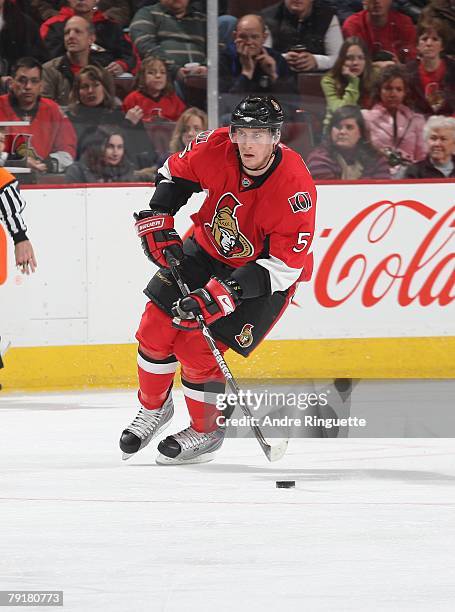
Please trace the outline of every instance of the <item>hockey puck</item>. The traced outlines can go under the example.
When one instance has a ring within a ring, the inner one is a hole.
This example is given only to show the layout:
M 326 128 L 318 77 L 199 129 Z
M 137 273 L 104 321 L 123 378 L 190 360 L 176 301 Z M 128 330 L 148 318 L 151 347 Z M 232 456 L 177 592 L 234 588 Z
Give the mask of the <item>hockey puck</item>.
M 295 481 L 276 481 L 276 488 L 294 488 L 295 486 Z

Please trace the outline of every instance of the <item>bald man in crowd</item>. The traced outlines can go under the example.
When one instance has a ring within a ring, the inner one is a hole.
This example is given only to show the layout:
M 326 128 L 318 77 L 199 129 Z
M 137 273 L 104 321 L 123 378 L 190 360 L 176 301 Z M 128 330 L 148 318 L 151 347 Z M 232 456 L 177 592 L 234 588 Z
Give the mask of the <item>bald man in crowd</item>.
M 233 40 L 220 55 L 219 73 L 220 91 L 227 93 L 266 93 L 289 92 L 293 91 L 293 85 L 290 78 L 290 72 L 286 62 L 280 53 L 270 48 L 265 46 L 266 34 L 265 22 L 260 15 L 248 14 L 239 19 L 233 35 Z

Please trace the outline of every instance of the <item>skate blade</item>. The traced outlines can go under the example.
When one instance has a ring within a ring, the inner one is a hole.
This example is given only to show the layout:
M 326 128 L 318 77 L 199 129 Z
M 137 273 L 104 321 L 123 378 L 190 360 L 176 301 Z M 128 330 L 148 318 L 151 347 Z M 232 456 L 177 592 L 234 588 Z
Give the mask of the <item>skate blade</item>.
M 205 453 L 196 457 L 185 459 L 171 458 L 159 453 L 155 460 L 158 465 L 178 465 L 197 464 L 206 463 L 214 460 L 216 456 L 216 451 L 211 453 Z

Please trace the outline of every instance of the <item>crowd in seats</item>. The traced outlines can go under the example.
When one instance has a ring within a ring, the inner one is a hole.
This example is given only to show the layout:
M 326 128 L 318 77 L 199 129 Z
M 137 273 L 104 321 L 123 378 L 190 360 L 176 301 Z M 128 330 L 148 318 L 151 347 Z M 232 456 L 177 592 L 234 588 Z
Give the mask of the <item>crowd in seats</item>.
M 173 153 L 184 150 L 195 137 L 200 132 L 207 130 L 208 126 L 208 122 L 206 113 L 198 108 L 194 107 L 190 107 L 183 112 L 176 123 L 170 142 L 169 151 Z
M 78 17 L 91 24 L 94 38 L 92 45 L 93 50 L 98 54 L 98 61 L 116 76 L 125 72 L 134 72 L 137 60 L 130 41 L 119 24 L 111 20 L 102 11 L 97 8 L 97 0 L 68 0 L 68 6 L 63 6 L 58 13 L 41 24 L 40 29 L 40 34 L 48 51 L 50 57 L 54 58 L 62 55 L 68 50 L 65 41 L 67 36 L 66 27 L 68 20 L 74 17 Z
M 424 129 L 424 139 L 426 143 L 427 153 L 426 157 L 422 160 L 411 165 L 406 170 L 405 177 L 414 179 L 431 178 L 455 178 L 455 118 L 443 116 L 433 116 L 428 119 Z
M 424 116 L 413 111 L 405 102 L 407 94 L 407 84 L 405 71 L 403 67 L 394 64 L 386 67 L 380 74 L 375 85 L 374 103 L 371 109 L 364 109 L 362 112 L 368 126 L 372 143 L 388 160 L 392 177 L 397 178 L 402 178 L 407 165 L 423 159 L 425 152 L 423 137 L 423 130 L 425 122 Z
M 134 172 L 135 168 L 127 156 L 125 138 L 120 129 L 115 127 L 105 126 L 107 127 L 97 129 L 94 135 L 87 144 L 79 160 L 70 165 L 65 174 L 65 178 L 68 183 L 98 183 L 131 182 L 136 180 Z
M 136 109 L 141 120 L 146 123 L 159 119 L 166 119 L 172 121 L 176 121 L 185 109 L 185 104 L 180 97 L 176 95 L 172 80 L 169 75 L 167 65 L 163 60 L 156 56 L 150 55 L 143 60 L 137 76 L 137 87 L 126 96 L 121 107 L 126 113 L 131 109 Z
M 227 125 L 232 107 L 247 94 L 272 94 L 278 98 L 286 111 L 282 140 L 303 154 L 316 178 L 413 178 L 453 176 L 455 93 L 455 9 L 452 0 L 225 0 L 219 2 L 219 125 Z M 198 130 L 207 129 L 207 1 L 197 0 L 0 0 L 0 121 L 27 121 L 30 125 L 9 127 L 0 132 L 0 162 L 26 166 L 32 171 L 21 179 L 42 182 L 49 173 L 67 180 L 112 182 L 136 180 L 153 181 L 157 169 L 171 152 L 183 149 Z M 447 151 L 443 161 L 437 159 L 442 150 Z
M 22 163 L 36 174 L 44 174 L 49 171 L 63 172 L 73 161 L 76 153 L 77 141 L 76 134 L 68 118 L 64 115 L 56 102 L 40 96 L 42 81 L 42 65 L 33 58 L 23 58 L 17 62 L 13 70 L 9 93 L 0 96 L 0 120 L 12 122 L 28 121 L 29 125 L 26 132 L 22 126 L 12 126 L 8 128 L 8 142 L 5 149 L 16 167 Z
M 358 106 L 346 105 L 336 109 L 331 116 L 323 142 L 308 156 L 308 166 L 314 179 L 340 179 L 347 180 L 370 179 L 384 179 L 389 177 L 388 165 L 385 159 L 370 142 L 366 122 Z

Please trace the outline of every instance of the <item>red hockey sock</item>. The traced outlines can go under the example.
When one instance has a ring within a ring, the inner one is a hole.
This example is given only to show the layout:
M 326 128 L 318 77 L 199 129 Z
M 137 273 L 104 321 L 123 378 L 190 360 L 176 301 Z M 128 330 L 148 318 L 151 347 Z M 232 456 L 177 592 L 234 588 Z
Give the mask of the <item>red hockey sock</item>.
M 197 432 L 210 432 L 215 430 L 220 426 L 217 422 L 217 417 L 223 415 L 222 411 L 217 408 L 217 402 L 218 396 L 225 394 L 225 383 L 220 381 L 210 381 L 203 383 L 196 383 L 187 381 L 182 378 L 182 384 L 186 402 L 191 420 L 191 425 Z
M 177 361 L 174 355 L 160 361 L 145 355 L 139 348 L 137 357 L 138 367 L 139 387 L 138 396 L 140 403 L 146 408 L 151 410 L 161 408 L 167 396 L 173 380 L 177 366 Z

